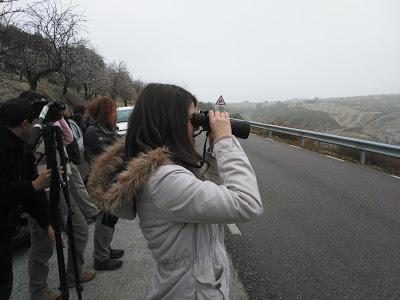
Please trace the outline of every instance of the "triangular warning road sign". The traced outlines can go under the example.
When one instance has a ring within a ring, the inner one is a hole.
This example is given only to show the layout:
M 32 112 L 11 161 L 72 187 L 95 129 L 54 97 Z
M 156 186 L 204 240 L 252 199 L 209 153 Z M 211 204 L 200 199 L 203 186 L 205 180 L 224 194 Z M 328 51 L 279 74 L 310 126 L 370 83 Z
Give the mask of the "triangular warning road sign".
M 222 94 L 218 99 L 216 103 L 218 105 L 226 105 L 226 104 L 222 96 Z

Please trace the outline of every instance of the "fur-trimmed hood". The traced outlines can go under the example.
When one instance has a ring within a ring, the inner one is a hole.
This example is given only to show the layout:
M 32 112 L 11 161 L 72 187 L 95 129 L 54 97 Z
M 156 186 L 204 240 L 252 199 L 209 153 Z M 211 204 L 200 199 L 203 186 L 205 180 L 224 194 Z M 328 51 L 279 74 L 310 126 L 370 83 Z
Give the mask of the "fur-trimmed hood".
M 136 194 L 147 181 L 150 177 L 160 166 L 171 163 L 168 157 L 168 150 L 165 146 L 142 154 L 128 162 L 124 161 L 125 139 L 122 139 L 108 148 L 103 154 L 98 157 L 92 167 L 88 180 L 87 189 L 93 202 L 102 210 L 111 210 L 124 204 L 129 201 L 133 201 Z

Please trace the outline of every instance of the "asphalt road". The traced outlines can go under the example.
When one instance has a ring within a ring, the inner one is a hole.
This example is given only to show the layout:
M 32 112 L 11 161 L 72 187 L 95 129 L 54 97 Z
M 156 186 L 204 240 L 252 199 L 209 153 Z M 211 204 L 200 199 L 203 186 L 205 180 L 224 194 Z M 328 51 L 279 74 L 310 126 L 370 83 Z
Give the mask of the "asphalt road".
M 139 228 L 139 221 L 137 217 L 134 221 L 120 220 L 118 221 L 112 244 L 112 248 L 120 248 L 125 250 L 122 268 L 114 271 L 96 271 L 96 277 L 93 281 L 88 282 L 83 285 L 82 299 L 87 300 L 125 300 L 127 299 L 138 300 L 146 299 L 146 295 L 151 283 L 152 274 L 155 264 L 150 251 L 147 247 L 147 243 L 142 234 Z M 11 300 L 29 300 L 27 267 L 28 261 L 28 254 L 29 246 L 25 247 L 19 247 L 14 254 L 14 282 Z M 243 287 L 234 268 L 231 266 L 230 298 L 233 300 L 244 300 L 248 299 L 246 292 Z M 50 267 L 48 279 L 49 288 L 57 288 L 59 285 L 57 260 L 54 249 L 54 253 L 49 262 Z M 93 270 L 93 240 L 94 224 L 89 226 L 89 239 L 85 254 L 85 269 Z M 74 288 L 69 288 L 70 300 L 78 300 L 77 294 Z M 64 249 L 64 256 L 67 257 L 66 249 Z
M 82 299 L 89 300 L 115 300 L 124 299 L 140 300 L 146 298 L 147 291 L 150 286 L 153 269 L 155 264 L 150 252 L 147 248 L 147 243 L 142 234 L 139 228 L 139 221 L 137 217 L 134 221 L 119 220 L 117 224 L 112 244 L 112 248 L 120 248 L 125 250 L 125 254 L 122 259 L 124 263 L 121 269 L 113 271 L 97 271 L 95 280 L 83 284 L 84 289 L 82 293 Z M 11 300 L 29 300 L 27 267 L 28 263 L 29 244 L 24 247 L 20 246 L 14 250 L 14 279 L 13 290 Z M 231 269 L 230 296 L 230 300 L 244 300 L 248 299 L 247 294 L 242 285 L 235 270 L 230 260 Z M 57 258 L 55 252 L 49 262 L 50 268 L 48 278 L 48 283 L 50 288 L 57 288 L 59 285 Z M 85 264 L 84 269 L 93 270 L 93 242 L 94 224 L 89 226 L 89 239 L 85 254 Z M 75 289 L 71 288 L 69 291 L 71 300 L 76 300 L 78 299 Z M 81 171 L 85 176 L 88 170 L 86 164 L 81 164 Z M 64 249 L 64 257 L 67 257 L 66 249 Z
M 256 172 L 264 205 L 264 215 L 250 223 L 237 224 L 242 235 L 233 235 L 227 230 L 226 245 L 234 266 L 233 270 L 232 299 L 247 299 L 243 289 L 236 276 L 236 269 L 250 299 L 400 299 L 400 179 L 350 163 L 338 161 L 316 153 L 256 136 L 250 136 L 248 140 L 241 142 Z M 119 222 L 113 246 L 125 248 L 124 268 L 113 272 L 98 272 L 96 280 L 85 284 L 84 299 L 144 299 L 149 284 L 153 265 L 153 261 L 135 219 L 134 223 L 125 221 Z M 14 273 L 15 277 L 13 299 L 27 299 L 27 249 L 22 248 L 15 253 Z M 52 257 L 49 282 L 52 287 L 57 286 L 57 270 L 55 256 Z M 86 255 L 88 269 L 94 261 L 91 256 L 93 245 L 90 239 Z M 71 299 L 76 299 L 75 291 L 71 290 Z
M 248 140 L 241 142 L 251 161 L 257 175 L 264 206 L 264 215 L 253 222 L 237 224 L 243 236 L 227 234 L 227 247 L 234 264 L 247 291 L 250 299 L 400 299 L 400 179 L 352 163 L 339 161 L 307 150 L 295 148 L 286 144 L 251 135 Z

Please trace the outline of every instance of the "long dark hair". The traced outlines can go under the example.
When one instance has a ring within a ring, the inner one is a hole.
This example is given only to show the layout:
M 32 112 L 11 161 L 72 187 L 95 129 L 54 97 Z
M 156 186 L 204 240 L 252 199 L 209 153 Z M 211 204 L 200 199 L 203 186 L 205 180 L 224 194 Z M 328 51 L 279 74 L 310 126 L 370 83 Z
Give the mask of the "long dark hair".
M 185 167 L 185 163 L 195 165 L 201 161 L 201 157 L 195 150 L 189 139 L 187 125 L 189 120 L 188 111 L 192 102 L 196 107 L 197 100 L 193 95 L 184 89 L 175 85 L 151 83 L 147 85 L 141 93 L 135 105 L 134 110 L 129 119 L 125 145 L 125 153 L 127 159 L 135 157 L 140 153 L 144 152 L 164 146 L 167 146 L 176 160 Z

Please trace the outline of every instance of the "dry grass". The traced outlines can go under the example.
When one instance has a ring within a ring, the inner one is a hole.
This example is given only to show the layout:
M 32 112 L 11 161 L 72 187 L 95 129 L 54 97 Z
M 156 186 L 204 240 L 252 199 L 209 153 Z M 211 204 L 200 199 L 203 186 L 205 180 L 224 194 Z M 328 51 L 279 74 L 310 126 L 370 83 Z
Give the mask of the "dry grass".
M 19 81 L 19 76 L 15 74 L 9 73 L 0 72 L 0 101 L 4 101 L 11 98 L 16 97 L 22 92 L 29 89 L 29 85 L 26 80 Z M 49 96 L 50 99 L 55 99 L 65 103 L 71 104 L 71 105 L 83 102 L 74 89 L 68 89 L 67 93 L 64 97 L 62 94 L 62 87 L 51 83 L 46 79 L 41 79 L 38 84 L 37 90 L 44 93 Z

